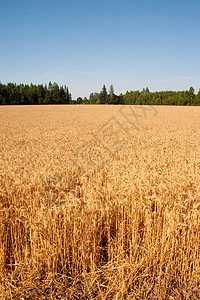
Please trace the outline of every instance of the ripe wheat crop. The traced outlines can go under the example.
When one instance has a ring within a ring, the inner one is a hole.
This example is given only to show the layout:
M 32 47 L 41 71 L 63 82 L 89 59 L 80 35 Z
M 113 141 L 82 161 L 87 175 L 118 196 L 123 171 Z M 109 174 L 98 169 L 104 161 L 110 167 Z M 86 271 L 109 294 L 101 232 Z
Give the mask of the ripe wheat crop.
M 91 106 L 30 106 L 0 107 L 0 294 L 0 298 L 6 299 L 199 299 L 200 289 L 200 107 L 192 107 Z

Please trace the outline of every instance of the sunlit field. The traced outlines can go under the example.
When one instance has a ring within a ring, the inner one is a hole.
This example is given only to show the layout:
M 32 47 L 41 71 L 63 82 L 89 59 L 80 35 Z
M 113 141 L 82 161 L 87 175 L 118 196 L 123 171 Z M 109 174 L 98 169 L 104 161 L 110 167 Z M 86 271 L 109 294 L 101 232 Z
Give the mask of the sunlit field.
M 87 105 L 67 106 L 4 106 L 0 108 L 0 299 L 158 299 L 199 299 L 200 291 L 200 107 L 129 106 Z

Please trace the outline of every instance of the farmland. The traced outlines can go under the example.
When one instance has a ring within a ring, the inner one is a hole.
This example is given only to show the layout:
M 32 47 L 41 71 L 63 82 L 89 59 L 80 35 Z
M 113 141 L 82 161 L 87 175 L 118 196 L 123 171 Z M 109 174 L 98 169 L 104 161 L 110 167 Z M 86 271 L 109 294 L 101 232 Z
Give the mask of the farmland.
M 0 106 L 0 274 L 0 298 L 5 299 L 81 299 L 199 299 L 200 289 L 200 128 L 200 107 L 144 106 L 70 105 L 50 106 Z

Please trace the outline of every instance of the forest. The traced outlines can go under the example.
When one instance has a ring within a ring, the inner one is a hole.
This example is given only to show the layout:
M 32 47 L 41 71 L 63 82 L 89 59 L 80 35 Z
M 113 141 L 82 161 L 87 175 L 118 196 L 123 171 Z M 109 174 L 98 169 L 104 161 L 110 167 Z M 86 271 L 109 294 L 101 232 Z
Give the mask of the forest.
M 189 90 L 181 91 L 164 91 L 150 92 L 148 87 L 143 89 L 142 91 L 137 90 L 135 91 L 128 91 L 124 94 L 116 95 L 114 91 L 113 85 L 111 85 L 108 91 L 105 85 L 103 85 L 102 90 L 98 93 L 93 91 L 89 96 L 89 98 L 78 97 L 77 99 L 73 99 L 68 87 L 60 85 L 60 86 L 56 83 L 49 82 L 48 85 L 38 84 L 40 85 L 32 84 L 22 84 L 10 83 L 4 84 L 0 82 L 0 105 L 27 105 L 50 104 L 112 104 L 135 105 L 187 105 L 200 106 L 200 89 L 196 95 L 194 88 L 190 86 Z

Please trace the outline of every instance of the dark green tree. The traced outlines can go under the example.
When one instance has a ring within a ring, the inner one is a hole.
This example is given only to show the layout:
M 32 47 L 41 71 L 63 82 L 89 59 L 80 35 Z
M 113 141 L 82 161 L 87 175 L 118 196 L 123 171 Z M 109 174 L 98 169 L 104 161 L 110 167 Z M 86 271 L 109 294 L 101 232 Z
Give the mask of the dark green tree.
M 100 104 L 104 104 L 108 103 L 108 97 L 107 90 L 105 85 L 104 84 L 101 93 L 100 91 L 99 102 Z
M 77 104 L 82 104 L 83 102 L 83 101 L 82 97 L 78 97 L 77 100 Z
M 89 103 L 91 104 L 95 104 L 96 101 L 94 100 L 96 100 L 95 97 L 94 93 L 91 93 L 89 97 Z
M 65 86 L 66 98 L 66 104 L 69 104 L 71 99 L 71 93 L 70 95 L 68 87 Z

